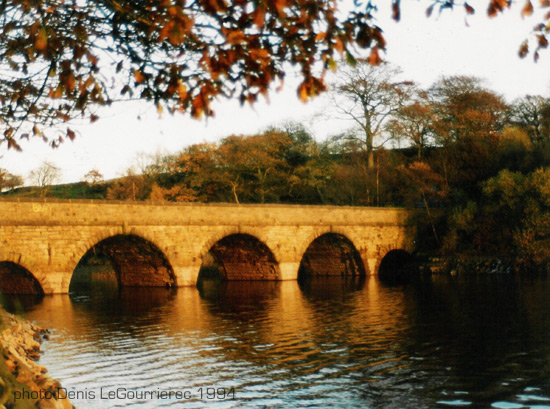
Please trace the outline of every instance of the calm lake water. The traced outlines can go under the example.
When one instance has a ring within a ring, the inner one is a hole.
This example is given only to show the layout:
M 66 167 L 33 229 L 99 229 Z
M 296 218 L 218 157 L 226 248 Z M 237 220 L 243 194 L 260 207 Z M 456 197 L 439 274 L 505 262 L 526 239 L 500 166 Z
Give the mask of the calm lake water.
M 43 344 L 41 362 L 62 385 L 77 396 L 71 400 L 78 408 L 295 408 L 550 408 L 550 280 L 543 278 L 517 278 L 499 275 L 478 277 L 434 277 L 404 286 L 386 286 L 374 277 L 361 281 L 315 279 L 299 285 L 295 282 L 227 283 L 205 282 L 202 288 L 181 288 L 177 290 L 128 288 L 121 292 L 92 292 L 84 294 L 47 296 L 38 302 L 5 300 L 5 305 L 52 331 L 51 338 Z

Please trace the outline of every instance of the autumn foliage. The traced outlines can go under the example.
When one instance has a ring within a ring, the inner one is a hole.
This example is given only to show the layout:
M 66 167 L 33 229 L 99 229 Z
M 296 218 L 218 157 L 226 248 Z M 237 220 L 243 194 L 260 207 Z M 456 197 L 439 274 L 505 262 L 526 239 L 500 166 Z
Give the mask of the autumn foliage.
M 267 95 L 270 84 L 284 81 L 285 63 L 297 66 L 303 78 L 297 93 L 304 100 L 324 91 L 323 71 L 335 65 L 335 60 L 342 56 L 354 59 L 354 47 L 369 48 L 375 53 L 385 47 L 381 30 L 372 23 L 372 6 L 363 7 L 343 18 L 338 16 L 336 1 L 289 0 L 241 1 L 205 0 L 188 2 L 176 0 L 107 0 L 103 1 L 16 0 L 0 2 L 0 61 L 2 72 L 0 84 L 0 103 L 2 115 L 3 139 L 12 148 L 18 148 L 18 138 L 32 135 L 47 138 L 45 129 L 79 115 L 97 121 L 96 108 L 122 100 L 139 99 L 151 101 L 161 110 L 190 112 L 193 117 L 212 116 L 211 101 L 218 96 L 237 98 L 243 103 L 253 103 L 261 95 Z M 65 138 L 75 138 L 75 132 L 68 127 L 51 142 L 54 147 Z
M 326 90 L 324 75 L 328 69 L 335 69 L 339 59 L 352 63 L 361 58 L 373 65 L 380 64 L 386 45 L 382 30 L 374 21 L 377 5 L 375 1 L 357 2 L 349 13 L 338 13 L 344 0 L 200 0 L 187 2 L 180 0 L 64 0 L 5 0 L 0 2 L 0 104 L 2 141 L 10 148 L 20 149 L 20 138 L 41 137 L 55 147 L 66 138 L 75 139 L 76 133 L 67 123 L 74 118 L 81 117 L 93 122 L 98 120 L 97 108 L 121 101 L 140 99 L 155 104 L 159 111 L 188 112 L 194 117 L 213 116 L 212 101 L 219 97 L 235 98 L 244 103 L 253 103 L 262 95 L 267 96 L 273 84 L 282 84 L 289 64 L 295 66 L 302 78 L 297 90 L 299 98 L 304 101 Z M 534 28 L 534 55 L 538 59 L 540 50 L 548 46 L 549 14 Z M 434 10 L 463 8 L 466 14 L 475 13 L 472 5 L 451 0 L 437 0 L 427 3 L 427 16 Z M 510 0 L 488 0 L 487 14 L 492 17 L 510 7 Z M 379 7 L 391 7 L 395 21 L 401 18 L 400 0 L 379 4 Z M 522 44 L 519 55 L 526 56 L 533 47 L 533 41 Z M 520 14 L 525 17 L 533 12 L 533 4 L 527 0 Z M 540 6 L 548 9 L 550 2 L 542 0 Z

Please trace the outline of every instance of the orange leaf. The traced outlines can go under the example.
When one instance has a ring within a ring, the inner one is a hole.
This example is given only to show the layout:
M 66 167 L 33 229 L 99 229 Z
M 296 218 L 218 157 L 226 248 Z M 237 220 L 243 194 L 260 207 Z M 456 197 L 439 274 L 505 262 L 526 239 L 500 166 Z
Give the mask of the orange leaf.
M 44 51 L 47 47 L 48 43 L 48 39 L 47 34 L 45 27 L 41 27 L 37 35 L 34 46 L 37 51 Z
M 178 79 L 178 84 L 177 91 L 180 99 L 183 100 L 187 97 L 187 91 L 185 85 L 179 80 Z
M 66 89 L 69 93 L 73 91 L 76 87 L 76 83 L 75 78 L 72 72 L 67 76 L 67 77 L 65 81 L 65 87 Z
M 62 86 L 60 85 L 54 90 L 55 89 L 51 88 L 48 95 L 49 98 L 56 99 L 61 98 L 63 94 Z
M 325 39 L 327 35 L 327 34 L 326 30 L 325 32 L 320 32 L 316 35 L 315 40 L 316 41 L 321 41 Z
M 382 61 L 382 60 L 379 55 L 378 49 L 379 48 L 375 47 L 371 50 L 371 52 L 367 60 L 369 64 L 375 66 L 379 65 Z
M 340 52 L 338 53 L 343 54 L 345 48 L 343 43 L 339 36 L 336 36 L 335 39 L 336 43 L 335 44 L 335 48 Z
M 266 12 L 265 7 L 258 6 L 260 7 L 257 7 L 254 13 L 254 23 L 258 28 L 262 29 L 265 23 L 265 14 Z
M 299 97 L 302 102 L 307 102 L 307 101 L 309 97 L 308 87 L 305 83 L 301 83 L 299 87 L 298 92 Z
M 234 45 L 242 43 L 245 39 L 246 37 L 245 33 L 239 30 L 233 30 L 227 35 L 226 39 L 229 44 L 233 44 Z
M 174 22 L 173 20 L 169 20 L 162 28 L 159 33 L 159 42 L 161 42 L 166 38 L 167 38 L 174 24 Z
M 505 8 L 509 7 L 509 3 L 508 0 L 491 0 L 491 2 L 488 9 L 488 16 L 492 18 L 496 16 L 498 12 L 502 12 Z
M 142 83 L 146 78 L 144 74 L 139 70 L 134 70 L 134 75 L 136 83 Z
M 533 6 L 530 0 L 527 0 L 522 10 L 521 14 L 523 18 L 527 16 L 529 16 L 533 14 Z
M 467 14 L 472 15 L 475 13 L 475 9 L 467 3 L 465 3 L 464 6 Z
M 275 0 L 275 6 L 279 15 L 282 16 L 283 16 L 287 13 L 284 12 L 284 8 L 288 5 L 287 4 L 286 0 Z
M 204 105 L 203 100 L 201 95 L 200 94 L 195 96 L 192 102 L 192 106 L 191 115 L 196 118 L 201 118 L 203 113 Z

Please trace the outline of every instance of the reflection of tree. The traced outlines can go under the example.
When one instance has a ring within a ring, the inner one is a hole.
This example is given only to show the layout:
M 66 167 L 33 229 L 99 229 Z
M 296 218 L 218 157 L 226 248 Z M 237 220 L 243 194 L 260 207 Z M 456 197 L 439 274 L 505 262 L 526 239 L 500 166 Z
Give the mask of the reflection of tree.
M 440 240 L 436 228 L 436 219 L 432 212 L 432 205 L 438 206 L 446 198 L 448 191 L 444 183 L 443 177 L 432 170 L 430 166 L 425 162 L 417 161 L 406 167 L 401 167 L 400 169 L 408 179 L 407 190 L 405 194 L 406 199 L 413 207 L 416 200 L 421 200 L 430 224 L 436 242 L 440 245 Z

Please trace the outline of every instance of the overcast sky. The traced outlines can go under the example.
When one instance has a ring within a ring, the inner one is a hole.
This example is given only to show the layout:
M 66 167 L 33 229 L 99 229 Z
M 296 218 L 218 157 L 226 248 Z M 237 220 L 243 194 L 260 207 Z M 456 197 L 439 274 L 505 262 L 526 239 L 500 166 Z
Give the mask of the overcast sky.
M 341 120 L 321 118 L 318 114 L 327 102 L 322 96 L 307 104 L 301 103 L 296 96 L 296 82 L 290 75 L 282 92 L 271 94 L 269 104 L 262 100 L 253 107 L 242 107 L 236 102 L 221 100 L 214 105 L 217 117 L 199 122 L 183 115 L 159 117 L 155 109 L 139 103 L 121 104 L 100 112 L 101 119 L 96 123 L 73 127 L 79 132 L 74 142 L 67 141 L 60 148 L 53 150 L 39 140 L 22 143 L 23 153 L 7 151 L 4 143 L 0 148 L 0 167 L 25 177 L 44 160 L 49 160 L 61 168 L 64 182 L 79 182 L 90 169 L 98 169 L 107 179 L 119 176 L 132 164 L 137 153 L 174 153 L 191 144 L 206 141 L 214 141 L 231 134 L 249 134 L 286 120 L 295 120 L 303 123 L 321 140 L 352 125 Z M 429 2 L 415 1 L 403 2 L 401 22 L 397 23 L 390 19 L 389 1 L 380 1 L 384 8 L 377 15 L 379 25 L 383 28 L 388 45 L 384 59 L 402 68 L 404 77 L 427 87 L 442 75 L 474 75 L 487 79 L 487 85 L 510 101 L 517 97 L 528 94 L 550 95 L 550 50 L 542 51 L 540 61 L 535 64 L 531 56 L 521 60 L 517 55 L 519 44 L 528 37 L 533 26 L 542 19 L 541 13 L 525 19 L 520 18 L 521 4 L 497 18 L 489 19 L 486 15 L 487 0 L 472 0 L 470 4 L 477 6 L 476 15 L 468 17 L 467 24 L 461 8 L 438 16 L 436 11 L 429 20 L 425 15 L 425 9 Z

